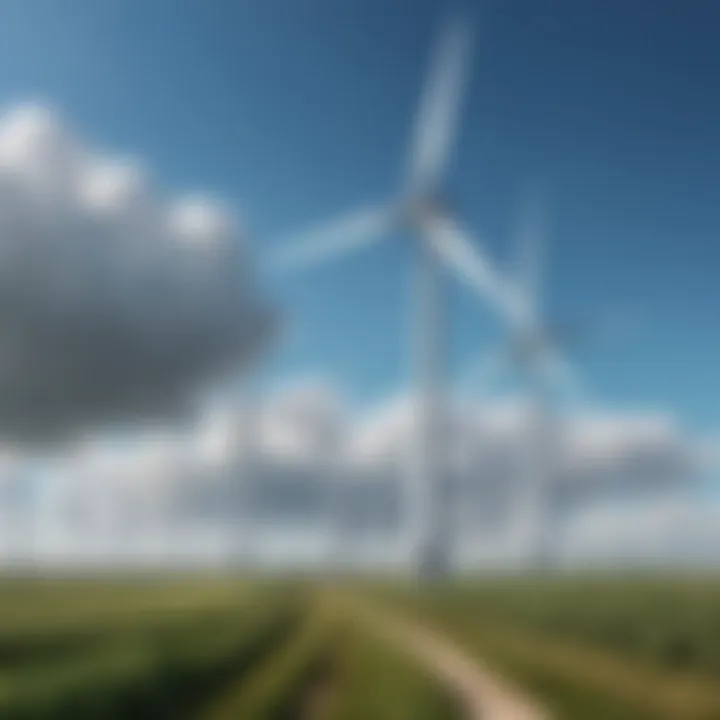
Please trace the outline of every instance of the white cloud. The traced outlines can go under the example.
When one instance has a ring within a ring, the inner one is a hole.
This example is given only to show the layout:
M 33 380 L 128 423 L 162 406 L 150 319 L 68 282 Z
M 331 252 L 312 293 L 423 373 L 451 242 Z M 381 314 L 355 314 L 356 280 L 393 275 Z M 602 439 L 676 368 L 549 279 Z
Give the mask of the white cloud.
M 108 216 L 135 213 L 140 211 L 149 192 L 144 168 L 137 161 L 128 159 L 111 159 L 95 158 L 86 164 L 78 180 L 77 190 L 81 206 L 89 212 Z
M 201 418 L 194 431 L 141 434 L 131 442 L 81 445 L 57 479 L 53 499 L 44 505 L 54 528 L 45 530 L 45 543 L 79 557 L 87 544 L 94 544 L 96 552 L 167 560 L 170 546 L 190 556 L 223 559 L 237 541 L 238 523 L 250 501 L 257 550 L 267 562 L 320 562 L 328 558 L 328 529 L 343 529 L 360 561 L 398 563 L 407 549 L 407 504 L 412 488 L 407 463 L 413 448 L 414 408 L 410 398 L 401 395 L 355 416 L 331 386 L 317 381 L 300 381 L 269 397 L 260 410 L 217 403 Z M 565 518 L 557 536 L 559 550 L 568 561 L 701 558 L 717 535 L 720 507 L 697 500 L 694 470 L 696 441 L 682 432 L 671 416 L 657 413 L 605 413 L 576 417 L 561 436 L 559 466 L 565 494 L 575 502 L 564 508 Z M 452 452 L 445 466 L 459 493 L 458 530 L 463 564 L 507 564 L 522 559 L 522 539 L 513 523 L 519 500 L 518 452 L 522 447 L 524 416 L 522 403 L 512 400 L 452 408 L 447 415 L 451 438 L 465 453 L 461 463 Z M 94 525 L 77 521 L 79 507 L 86 516 L 95 517 Z M 334 447 L 343 462 L 328 466 Z M 6 465 L 9 475 L 18 468 L 16 459 Z M 344 492 L 345 506 L 338 505 L 338 488 Z M 332 514 L 341 507 L 346 514 L 340 518 Z M 244 433 L 252 416 L 251 436 Z
M 720 504 L 701 496 L 674 494 L 641 502 L 619 503 L 606 503 L 588 507 L 574 518 L 570 531 L 572 542 L 567 544 L 565 554 L 569 560 L 596 558 L 607 563 L 650 562 L 657 564 L 699 564 L 707 562 L 720 563 Z
M 142 161 L 99 153 L 72 134 L 54 112 L 38 104 L 14 107 L 0 117 L 0 393 L 4 398 L 0 414 L 0 436 L 23 440 L 67 435 L 111 421 L 155 417 L 167 419 L 185 411 L 199 387 L 234 369 L 265 339 L 269 320 L 266 306 L 255 285 L 243 246 L 243 233 L 235 218 L 217 201 L 201 195 L 165 199 L 152 188 Z
M 298 466 L 318 464 L 331 453 L 340 451 L 350 429 L 349 425 L 350 419 L 341 397 L 331 386 L 315 379 L 306 379 L 294 383 L 275 393 L 261 410 L 256 440 L 260 449 L 271 461 L 293 463 Z
M 207 198 L 190 196 L 179 201 L 170 209 L 169 218 L 169 227 L 179 240 L 191 247 L 209 250 L 215 250 L 230 239 L 235 231 L 229 216 L 221 206 Z

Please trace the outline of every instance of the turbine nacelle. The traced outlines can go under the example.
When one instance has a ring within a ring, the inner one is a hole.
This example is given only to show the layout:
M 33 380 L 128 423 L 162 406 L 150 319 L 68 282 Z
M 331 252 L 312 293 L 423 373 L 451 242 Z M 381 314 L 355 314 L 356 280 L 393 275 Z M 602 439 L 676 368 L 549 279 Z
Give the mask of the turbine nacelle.
M 398 224 L 402 227 L 415 231 L 418 236 L 422 234 L 429 224 L 446 217 L 450 217 L 450 210 L 449 205 L 444 197 L 438 193 L 434 193 L 422 196 L 412 197 L 401 203 L 398 215 Z

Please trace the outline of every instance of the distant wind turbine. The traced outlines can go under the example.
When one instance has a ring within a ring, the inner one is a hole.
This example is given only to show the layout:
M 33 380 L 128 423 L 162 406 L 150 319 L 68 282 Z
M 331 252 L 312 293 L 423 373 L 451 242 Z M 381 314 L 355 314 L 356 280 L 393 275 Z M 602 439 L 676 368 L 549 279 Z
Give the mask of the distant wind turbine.
M 551 561 L 551 527 L 555 513 L 555 497 L 559 430 L 555 412 L 556 400 L 563 396 L 573 404 L 577 402 L 581 392 L 580 382 L 573 367 L 563 356 L 559 348 L 568 341 L 561 328 L 553 328 L 545 319 L 542 300 L 542 279 L 545 249 L 542 204 L 540 196 L 536 193 L 527 205 L 520 239 L 516 286 L 519 314 L 511 316 L 509 341 L 488 353 L 473 374 L 473 384 L 483 397 L 501 372 L 513 370 L 520 374 L 527 396 L 525 420 L 521 442 L 522 448 L 519 458 L 521 464 L 517 519 L 520 529 L 527 533 L 529 560 L 533 565 L 544 565 Z

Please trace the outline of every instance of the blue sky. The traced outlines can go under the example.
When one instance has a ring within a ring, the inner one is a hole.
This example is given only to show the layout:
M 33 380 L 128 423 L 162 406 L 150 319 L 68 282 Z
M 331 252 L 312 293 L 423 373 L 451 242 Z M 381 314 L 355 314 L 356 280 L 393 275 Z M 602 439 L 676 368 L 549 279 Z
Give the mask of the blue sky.
M 539 177 L 550 188 L 552 228 L 547 304 L 552 315 L 573 318 L 627 317 L 619 331 L 604 333 L 578 350 L 576 359 L 595 395 L 607 404 L 673 408 L 691 425 L 706 430 L 720 426 L 718 395 L 720 270 L 720 42 L 720 6 L 712 0 L 628 2 L 617 0 L 497 0 L 469 5 L 479 28 L 472 80 L 450 182 L 454 206 L 501 262 L 512 260 L 514 223 L 525 186 Z M 242 208 L 258 254 L 270 250 L 274 237 L 392 192 L 401 178 L 410 126 L 432 43 L 450 4 L 427 0 L 15 0 L 0 5 L 0 102 L 37 98 L 56 106 L 82 135 L 104 148 L 131 152 L 145 159 L 162 188 L 213 192 Z M 408 378 L 409 251 L 396 242 L 272 289 L 294 326 L 272 372 L 280 375 L 331 371 L 351 394 L 373 398 L 395 389 Z M 453 366 L 462 367 L 502 336 L 502 327 L 463 290 L 453 288 Z

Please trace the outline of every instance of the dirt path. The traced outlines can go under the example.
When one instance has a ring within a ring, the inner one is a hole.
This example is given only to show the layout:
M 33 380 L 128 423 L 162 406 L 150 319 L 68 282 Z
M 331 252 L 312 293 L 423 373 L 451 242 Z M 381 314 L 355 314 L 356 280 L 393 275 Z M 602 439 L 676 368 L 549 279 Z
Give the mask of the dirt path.
M 467 711 L 469 720 L 551 720 L 551 716 L 505 679 L 496 674 L 442 635 L 418 622 L 399 617 L 384 610 L 373 608 L 364 608 L 358 613 L 376 632 L 380 631 L 408 652 L 431 672 L 441 682 L 455 693 Z

